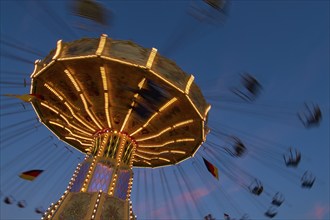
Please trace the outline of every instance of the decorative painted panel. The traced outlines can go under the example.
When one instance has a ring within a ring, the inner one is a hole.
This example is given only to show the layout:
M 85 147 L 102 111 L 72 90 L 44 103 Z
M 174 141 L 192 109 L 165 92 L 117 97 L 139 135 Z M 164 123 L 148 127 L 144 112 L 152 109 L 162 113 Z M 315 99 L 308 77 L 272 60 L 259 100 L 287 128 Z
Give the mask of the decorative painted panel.
M 79 192 L 85 179 L 87 173 L 90 166 L 90 163 L 88 162 L 84 162 L 81 167 L 79 172 L 73 184 L 73 186 L 72 186 L 70 191 L 73 192 Z
M 128 211 L 125 205 L 125 202 L 113 197 L 110 197 L 106 196 L 105 200 L 102 207 L 102 212 L 100 218 L 100 220 L 116 220 L 125 219 L 125 210 L 128 214 Z
M 131 171 L 129 170 L 119 170 L 118 175 L 118 179 L 116 185 L 115 192 L 114 196 L 119 198 L 125 200 L 127 195 L 129 180 L 131 175 Z
M 93 204 L 92 205 L 91 200 L 93 196 L 93 194 L 81 193 L 77 193 L 79 194 L 72 194 L 69 200 L 66 204 L 68 205 L 64 206 L 59 215 L 59 220 L 80 220 L 85 219 L 88 211 Z
M 110 184 L 111 179 L 113 171 L 113 168 L 107 166 L 102 164 L 98 163 L 93 174 L 91 181 L 89 185 L 88 192 L 96 192 L 100 190 L 101 190 L 104 192 L 106 192 L 107 191 Z

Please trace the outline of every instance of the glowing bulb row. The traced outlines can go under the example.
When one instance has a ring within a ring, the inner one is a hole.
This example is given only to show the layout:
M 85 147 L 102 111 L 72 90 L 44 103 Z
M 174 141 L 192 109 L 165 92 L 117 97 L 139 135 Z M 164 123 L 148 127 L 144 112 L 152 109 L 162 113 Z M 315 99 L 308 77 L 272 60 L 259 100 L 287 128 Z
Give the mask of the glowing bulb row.
M 100 190 L 97 196 L 97 199 L 95 204 L 94 207 L 92 214 L 91 219 L 94 220 L 96 215 L 97 209 L 99 205 L 100 201 L 101 193 L 102 195 L 102 190 Z
M 76 168 L 74 173 L 71 179 L 70 180 L 69 184 L 63 194 L 54 206 L 54 202 L 53 204 L 52 202 L 50 206 L 44 214 L 45 217 L 47 218 L 43 217 L 40 219 L 50 219 L 53 215 L 64 199 L 67 195 L 71 189 L 79 172 L 82 165 L 83 164 L 79 163 Z

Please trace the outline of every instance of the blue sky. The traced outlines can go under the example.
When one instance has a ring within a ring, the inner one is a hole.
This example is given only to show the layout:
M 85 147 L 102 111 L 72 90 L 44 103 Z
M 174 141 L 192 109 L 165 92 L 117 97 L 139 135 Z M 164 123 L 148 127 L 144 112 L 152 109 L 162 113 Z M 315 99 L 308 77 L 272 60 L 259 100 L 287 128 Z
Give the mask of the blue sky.
M 204 168 L 205 179 L 201 179 L 192 158 L 180 165 L 189 178 L 176 180 L 174 175 L 180 171 L 176 166 L 160 170 L 137 170 L 132 194 L 134 211 L 140 219 L 194 219 L 203 219 L 189 194 L 193 194 L 198 205 L 205 215 L 210 213 L 217 219 L 223 219 L 223 213 L 228 213 L 233 217 L 239 218 L 239 212 L 248 213 L 251 219 L 265 219 L 263 214 L 268 207 L 269 196 L 263 195 L 257 198 L 226 176 L 223 171 L 226 164 L 244 180 L 248 181 L 239 169 L 244 169 L 261 180 L 269 192 L 282 191 L 287 200 L 278 210 L 278 215 L 273 219 L 329 219 L 329 132 L 329 1 L 231 1 L 228 16 L 223 24 L 213 25 L 198 22 L 187 13 L 193 6 L 206 8 L 203 1 L 101 1 L 113 14 L 113 21 L 110 27 L 93 33 L 75 29 L 73 35 L 70 31 L 78 19 L 68 13 L 66 1 L 45 1 L 45 8 L 34 1 L 1 1 L 1 39 L 16 40 L 22 46 L 40 50 L 44 56 L 55 47 L 57 40 L 71 41 L 83 37 L 99 37 L 102 32 L 112 38 L 132 40 L 147 48 L 155 47 L 162 54 L 173 60 L 186 72 L 195 76 L 195 81 L 200 87 L 212 106 L 209 118 L 211 132 L 206 142 L 223 143 L 222 137 L 214 136 L 215 131 L 229 132 L 238 136 L 247 143 L 248 153 L 244 158 L 233 158 L 219 154 L 219 159 L 208 157 L 219 168 L 220 182 L 214 181 Z M 80 156 L 78 152 L 70 153 L 54 138 L 35 150 L 30 150 L 36 143 L 52 134 L 46 128 L 37 126 L 33 111 L 24 110 L 21 105 L 1 97 L 1 146 L 1 199 L 10 194 L 27 201 L 28 207 L 22 210 L 15 205 L 8 206 L 1 201 L 1 219 L 38 219 L 38 215 L 34 213 L 34 208 L 40 205 L 47 207 L 50 202 L 56 201 L 63 192 Z M 33 61 L 44 57 L 20 51 L 6 45 L 1 41 L 1 94 L 11 93 L 24 94 L 29 92 L 28 87 L 18 86 L 11 88 L 2 82 L 21 82 L 33 72 Z M 254 104 L 243 103 L 228 90 L 239 85 L 239 74 L 243 72 L 249 72 L 263 84 L 262 92 Z M 319 104 L 323 113 L 322 123 L 318 128 L 305 129 L 296 117 L 296 112 L 302 109 L 305 101 Z M 278 164 L 284 168 L 282 160 L 269 160 L 264 151 L 280 153 L 290 146 L 294 146 L 302 152 L 302 161 L 297 170 L 274 169 Z M 36 164 L 49 170 L 53 175 L 43 175 L 31 184 L 14 179 L 23 168 L 35 168 Z M 310 170 L 317 178 L 315 185 L 310 190 L 299 187 L 299 177 L 306 170 Z M 14 139 L 14 131 L 6 132 L 5 127 L 15 123 L 22 123 L 15 132 L 31 130 L 31 134 Z M 8 52 L 31 61 L 31 64 L 8 58 Z M 168 185 L 162 185 L 161 176 L 163 172 L 168 179 Z M 185 187 L 184 179 L 188 181 L 190 190 L 180 191 L 180 186 Z M 202 149 L 195 155 L 198 160 L 206 153 Z M 171 188 L 171 194 L 163 193 L 166 186 Z M 29 150 L 24 156 L 19 156 L 24 150 Z M 8 71 L 23 73 L 11 75 Z M 52 161 L 57 156 L 61 162 Z M 17 111 L 21 113 L 5 115 Z M 49 161 L 42 160 L 40 154 Z

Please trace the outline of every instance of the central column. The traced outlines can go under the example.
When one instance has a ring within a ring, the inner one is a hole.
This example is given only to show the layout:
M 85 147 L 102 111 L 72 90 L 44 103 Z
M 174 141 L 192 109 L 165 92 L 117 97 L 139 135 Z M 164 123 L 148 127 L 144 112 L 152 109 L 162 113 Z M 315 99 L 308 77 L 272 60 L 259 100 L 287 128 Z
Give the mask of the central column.
M 60 200 L 49 208 L 45 214 L 44 219 L 75 219 L 80 220 L 89 219 L 130 219 L 134 218 L 131 207 L 130 200 L 133 178 L 133 173 L 132 169 L 133 163 L 133 159 L 137 144 L 134 139 L 127 135 L 126 133 L 114 131 L 110 129 L 103 129 L 95 134 L 93 144 L 85 158 L 84 162 L 79 164 L 66 190 Z

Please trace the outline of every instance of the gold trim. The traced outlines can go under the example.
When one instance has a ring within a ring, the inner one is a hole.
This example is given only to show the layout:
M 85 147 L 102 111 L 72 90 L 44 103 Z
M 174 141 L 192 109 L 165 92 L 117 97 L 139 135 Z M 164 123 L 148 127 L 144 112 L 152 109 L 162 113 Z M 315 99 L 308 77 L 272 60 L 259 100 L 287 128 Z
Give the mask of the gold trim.
M 190 75 L 190 77 L 188 81 L 185 89 L 185 93 L 188 95 L 190 90 L 191 84 L 192 84 L 194 80 L 194 76 L 192 75 Z
M 188 100 L 191 104 L 201 119 L 203 120 L 203 117 L 195 105 L 187 94 L 186 95 L 186 96 Z
M 152 49 L 149 56 L 146 66 L 146 68 L 150 69 L 151 68 L 155 57 L 157 53 L 157 49 L 156 48 L 152 48 Z
M 100 38 L 99 44 L 98 48 L 96 52 L 96 55 L 101 55 L 104 49 L 105 43 L 106 45 L 107 36 L 106 34 L 102 34 Z
M 34 69 L 31 75 L 30 74 L 30 78 L 32 78 L 33 80 L 34 73 L 35 75 L 38 68 L 38 66 L 41 61 L 42 60 L 38 59 L 36 61 L 35 59 L 34 65 Z M 31 89 L 30 91 L 32 91 L 32 87 L 31 85 Z M 33 84 L 31 83 L 32 86 Z M 29 92 L 31 93 L 33 92 Z
M 60 54 L 60 53 L 62 49 L 62 40 L 58 40 L 57 43 L 56 53 L 55 54 L 52 58 L 54 60 L 56 60 Z
M 123 123 L 121 127 L 120 131 L 124 131 L 123 130 L 125 127 L 129 117 L 132 111 L 132 107 L 133 107 L 135 102 L 133 101 L 132 101 L 130 109 L 129 109 L 127 114 L 126 115 Z M 138 87 L 140 91 L 143 86 L 146 80 L 146 78 L 144 78 L 139 82 Z M 137 93 L 135 93 L 134 96 L 136 98 L 140 95 Z
M 161 144 L 148 144 L 142 145 L 144 144 L 139 144 L 139 147 L 142 148 L 156 148 L 165 146 L 173 143 L 184 142 L 191 142 L 196 140 L 193 138 L 185 138 L 183 139 L 178 139 L 165 142 Z
M 147 121 L 144 125 L 129 135 L 131 136 L 135 135 L 138 132 L 144 128 L 147 127 L 151 120 L 157 115 L 165 109 L 167 108 L 176 101 L 177 101 L 177 98 L 175 97 L 173 98 L 163 105 L 159 110 L 159 111 L 154 113 Z
M 166 127 L 168 128 L 164 129 L 158 133 L 154 135 L 139 139 L 136 139 L 136 141 L 140 142 L 146 140 L 157 137 L 166 132 L 170 130 L 174 130 L 172 129 L 188 124 L 192 123 L 195 121 L 192 119 L 188 120 L 185 121 L 181 122 L 180 122 L 176 124 L 171 127 Z
M 202 120 L 206 121 L 206 119 L 207 115 L 211 108 L 211 105 L 209 104 L 206 109 L 204 115 L 204 119 Z

